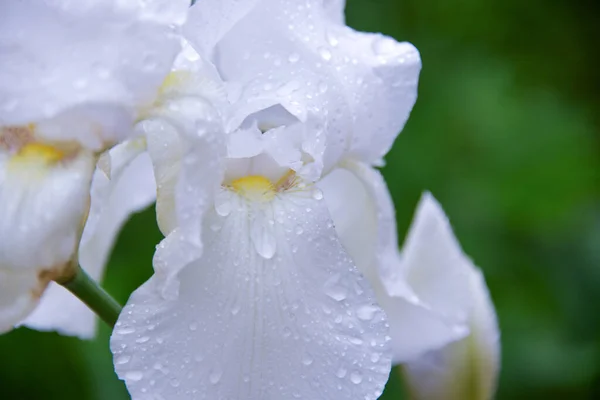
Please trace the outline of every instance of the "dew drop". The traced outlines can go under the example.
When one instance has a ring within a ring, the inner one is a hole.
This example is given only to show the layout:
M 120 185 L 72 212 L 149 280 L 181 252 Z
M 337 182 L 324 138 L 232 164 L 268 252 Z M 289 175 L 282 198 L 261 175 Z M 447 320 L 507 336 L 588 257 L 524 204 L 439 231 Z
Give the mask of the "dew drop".
M 327 32 L 327 35 L 326 33 L 328 43 L 333 47 L 336 47 L 339 43 L 339 41 L 336 35 L 331 32 Z
M 223 191 L 218 194 L 215 199 L 215 209 L 218 215 L 225 217 L 231 213 L 232 209 L 231 197 L 231 193 L 227 192 L 228 191 Z
M 375 363 L 379 362 L 380 358 L 381 357 L 379 353 L 373 353 L 371 356 L 371 362 Z
M 122 335 L 126 335 L 130 334 L 135 333 L 135 329 L 133 328 L 119 328 L 121 329 L 116 329 L 114 333 Z
M 346 376 L 347 372 L 347 370 L 346 369 L 342 367 L 336 372 L 336 376 L 339 378 L 344 378 Z
M 345 288 L 338 286 L 332 286 L 326 288 L 326 294 L 333 299 L 337 301 L 341 301 L 345 300 L 347 296 L 347 292 Z
M 266 259 L 271 259 L 274 255 L 276 251 L 276 239 L 272 227 L 265 221 L 260 219 L 253 222 L 250 231 L 251 239 L 257 253 L 262 257 Z
M 372 320 L 377 311 L 377 307 L 370 305 L 364 305 L 357 310 L 357 317 L 361 320 L 365 321 L 369 321 Z
M 135 340 L 136 343 L 145 343 L 149 341 L 150 339 L 151 338 L 147 336 L 143 336 Z
M 332 54 L 330 50 L 325 47 L 320 47 L 319 50 L 318 49 L 320 55 L 323 60 L 327 61 L 331 60 L 332 56 Z
M 362 375 L 359 371 L 353 371 L 350 376 L 350 379 L 352 383 L 356 384 L 360 384 L 362 381 L 363 380 Z
M 321 190 L 317 188 L 316 188 L 312 191 L 312 195 L 313 199 L 318 200 L 324 199 L 323 198 L 323 194 Z
M 143 372 L 134 370 L 135 371 L 129 371 L 125 373 L 125 379 L 128 380 L 136 382 L 136 381 L 140 381 L 143 377 Z
M 301 56 L 297 53 L 293 53 L 289 55 L 288 60 L 291 63 L 295 63 L 299 61 L 300 57 Z
M 219 370 L 212 370 L 209 376 L 209 379 L 212 384 L 216 384 L 220 381 L 222 374 Z
M 306 366 L 308 366 L 312 364 L 313 363 L 313 359 L 309 354 L 305 354 L 302 360 L 302 363 Z
M 363 342 L 363 340 L 355 337 L 351 337 L 347 340 L 349 340 L 349 342 L 355 345 L 361 345 Z
M 119 357 L 115 360 L 115 364 L 119 365 L 123 365 L 128 363 L 130 361 L 131 357 L 127 355 L 124 355 Z

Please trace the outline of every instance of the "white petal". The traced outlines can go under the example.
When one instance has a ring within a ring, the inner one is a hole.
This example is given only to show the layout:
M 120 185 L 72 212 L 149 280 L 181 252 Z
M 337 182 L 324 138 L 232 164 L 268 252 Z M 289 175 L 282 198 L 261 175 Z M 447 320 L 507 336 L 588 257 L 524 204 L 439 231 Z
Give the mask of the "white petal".
M 88 149 L 99 152 L 128 137 L 131 133 L 134 115 L 126 109 L 118 105 L 96 104 L 84 104 L 75 106 L 59 113 L 52 118 L 38 121 L 35 125 L 35 137 L 39 140 L 52 143 L 57 142 L 77 142 Z
M 208 143 L 207 148 L 201 151 L 206 153 L 206 161 L 222 157 L 224 150 L 221 143 L 225 141 L 220 112 L 227 102 L 224 86 L 213 66 L 204 60 L 184 41 L 183 49 L 175 61 L 175 67 L 163 86 L 157 103 L 147 111 L 136 129 L 146 136 L 148 151 L 152 159 L 157 186 L 157 218 L 159 226 L 165 237 L 174 230 L 179 222 L 175 203 L 177 190 L 182 172 L 182 162 L 187 158 L 190 165 L 195 163 L 194 159 L 199 156 L 193 152 Z M 210 155 L 210 151 L 218 148 L 214 154 Z M 209 135 L 203 135 L 207 130 Z
M 231 95 L 233 106 L 228 128 L 233 129 L 249 116 L 278 104 L 303 123 L 310 121 L 310 133 L 304 139 L 304 147 L 314 149 L 311 156 L 321 163 L 326 170 L 331 168 L 342 155 L 347 144 L 346 139 L 351 128 L 352 114 L 347 104 L 342 84 L 332 68 L 326 64 L 316 47 L 303 41 L 308 18 L 313 18 L 317 31 L 323 35 L 318 41 L 325 43 L 323 22 L 314 19 L 311 10 L 301 5 L 308 2 L 284 1 L 261 1 L 231 28 L 216 45 L 213 58 L 219 72 L 225 81 L 241 88 L 236 95 Z M 196 39 L 210 33 L 198 29 L 188 39 L 194 44 Z M 194 7 L 209 12 L 209 3 L 198 2 Z M 290 25 L 297 29 L 294 34 L 290 29 Z M 267 124 L 274 122 L 266 119 Z M 313 3 L 314 9 L 319 8 Z
M 38 305 L 28 317 L 18 324 L 40 331 L 55 331 L 63 335 L 74 336 L 84 339 L 91 339 L 95 336 L 97 323 L 95 315 L 88 307 L 67 290 L 55 282 L 50 282 L 43 294 Z
M 168 71 L 179 48 L 179 40 L 172 25 L 183 24 L 189 0 L 170 0 L 130 1 L 111 0 L 53 1 L 23 0 L 4 2 L 0 16 L 0 51 L 2 55 L 0 73 L 0 125 L 21 125 L 50 118 L 75 106 L 86 104 L 116 105 L 133 111 L 135 107 L 152 100 Z
M 473 304 L 469 320 L 471 334 L 462 340 L 452 343 L 439 350 L 428 353 L 416 360 L 412 361 L 405 365 L 404 373 L 413 399 L 442 400 L 487 400 L 493 398 L 497 382 L 500 360 L 500 351 L 499 332 L 495 312 L 482 273 L 471 265 L 470 286 Z
M 214 204 L 214 195 L 223 179 L 224 160 L 226 149 L 222 121 L 217 111 L 208 103 L 200 98 L 183 98 L 170 101 L 164 109 L 156 110 L 155 119 L 145 121 L 141 126 L 146 133 L 148 148 L 154 166 L 157 183 L 157 209 L 159 225 L 166 237 L 157 248 L 154 258 L 155 273 L 165 276 L 164 296 L 177 294 L 177 282 L 173 280 L 178 271 L 188 263 L 200 257 L 202 253 L 201 225 L 202 217 L 208 208 Z
M 142 210 L 154 201 L 156 192 L 155 183 L 149 156 L 143 152 L 146 146 L 138 139 L 115 147 L 103 156 L 110 160 L 110 178 L 100 169 L 96 168 L 91 189 L 91 206 L 79 248 L 79 262 L 86 272 L 97 281 L 102 279 L 105 266 L 114 242 L 122 226 L 132 213 Z M 65 289 L 52 282 L 44 294 L 39 305 L 23 324 L 34 329 L 47 331 L 54 330 L 64 335 L 77 336 L 83 339 L 94 338 L 96 331 L 96 319 L 94 313 L 84 304 Z
M 188 21 L 184 27 L 184 33 L 201 55 L 210 60 L 216 44 L 228 33 L 230 29 L 252 9 L 260 0 L 203 0 L 197 2 L 189 11 Z
M 5 158 L 0 153 L 0 238 L 0 265 L 6 270 L 35 270 L 39 268 L 50 268 L 63 264 L 70 259 L 75 246 L 80 224 L 88 206 L 89 190 L 89 183 L 93 166 L 93 157 L 86 153 L 81 153 L 76 159 L 50 166 L 38 164 L 37 160 L 31 162 Z
M 421 64 L 418 52 L 411 44 L 398 42 L 382 35 L 360 33 L 341 25 L 339 21 L 344 2 L 336 1 L 323 3 L 315 0 L 283 0 L 279 1 L 245 2 L 246 6 L 253 5 L 214 45 L 214 50 L 209 52 L 224 80 L 236 88 L 237 95 L 232 95 L 233 113 L 229 128 L 234 127 L 246 117 L 275 105 L 280 105 L 304 123 L 311 115 L 319 121 L 318 136 L 306 139 L 309 146 L 324 145 L 323 163 L 325 172 L 329 171 L 347 150 L 353 156 L 370 163 L 380 159 L 387 152 L 406 121 L 416 99 L 418 77 Z M 189 33 L 188 39 L 193 43 L 210 33 L 195 25 L 197 29 Z M 210 2 L 198 2 L 195 9 L 210 12 Z M 222 19 L 218 12 L 213 17 Z
M 311 190 L 301 190 L 277 195 L 269 204 L 246 201 L 234 194 L 230 211 L 222 216 L 213 211 L 204 222 L 205 251 L 201 260 L 191 264 L 181 271 L 179 298 L 165 302 L 156 286 L 161 280 L 157 275 L 134 293 L 120 318 L 111 340 L 117 374 L 125 380 L 134 400 L 155 398 L 174 399 L 223 399 L 256 400 L 304 398 L 309 399 L 375 399 L 380 395 L 387 380 L 391 362 L 387 346 L 385 314 L 374 303 L 372 293 L 353 265 L 337 238 L 324 203 L 314 198 Z M 268 216 L 260 236 L 251 237 L 250 228 L 257 207 Z M 266 235 L 274 239 L 274 249 L 264 252 L 266 242 L 256 246 Z
M 346 0 L 324 0 L 324 6 L 326 14 L 334 21 L 340 24 L 345 24 L 345 17 L 344 12 Z
M 362 182 L 348 169 L 339 168 L 334 170 L 321 180 L 318 185 L 322 192 L 335 226 L 336 231 L 342 243 L 359 269 L 372 283 L 379 281 L 379 275 L 376 268 L 371 268 L 375 263 L 375 258 L 378 241 L 378 225 L 376 204 Z
M 430 196 L 425 196 L 418 211 L 405 244 L 402 259 L 398 251 L 394 207 L 383 178 L 376 170 L 361 164 L 345 163 L 346 169 L 337 169 L 324 178 L 319 185 L 330 210 L 338 233 L 342 241 L 360 270 L 374 287 L 378 301 L 389 316 L 395 363 L 410 359 L 431 349 L 440 347 L 467 334 L 466 321 L 469 304 L 465 266 L 453 260 L 458 253 L 464 259 L 453 236 L 443 212 Z
M 59 276 L 68 266 L 73 256 L 81 230 L 81 224 L 89 203 L 89 187 L 95 157 L 85 152 L 80 152 L 75 158 L 49 163 L 44 160 L 23 155 L 10 156 L 5 153 L 0 155 L 0 270 L 2 281 L 0 285 L 12 288 L 7 292 L 22 306 L 15 307 L 22 310 L 30 311 L 33 303 L 41 296 L 48 281 Z M 2 314 L 20 318 L 0 322 L 2 330 L 21 321 L 25 316 L 15 312 L 7 297 L 3 297 Z M 28 298 L 28 304 L 25 308 L 23 301 Z M 23 292 L 17 294 L 17 289 Z
M 390 149 L 395 139 L 402 129 L 408 118 L 417 97 L 417 88 L 421 62 L 417 48 L 406 42 L 399 43 L 392 38 L 383 35 L 357 32 L 349 28 L 341 28 L 331 28 L 328 32 L 330 43 L 334 37 L 336 46 L 332 46 L 332 65 L 337 69 L 344 86 L 349 105 L 353 112 L 352 135 L 349 152 L 355 157 L 367 163 L 372 163 L 382 158 Z
M 35 307 L 48 282 L 47 278 L 41 279 L 35 271 L 28 270 L 24 271 L 13 271 L 0 268 L 0 333 L 6 332 L 12 329 L 14 325 L 27 316 Z
M 440 205 L 429 193 L 425 193 L 418 206 L 415 217 L 402 250 L 401 274 L 417 295 L 420 303 L 451 321 L 465 322 L 467 317 L 470 301 L 468 281 L 470 260 L 465 256 Z M 388 285 L 388 291 L 393 293 L 393 285 Z
M 93 279 L 100 279 L 103 274 L 103 270 L 115 240 L 122 226 L 133 213 L 140 211 L 147 207 L 156 199 L 156 187 L 151 162 L 148 154 L 144 152 L 145 145 L 138 140 L 123 143 L 112 149 L 108 154 L 111 160 L 112 168 L 109 178 L 101 169 L 96 169 L 91 189 L 91 207 L 81 241 L 79 251 L 79 260 L 81 265 Z

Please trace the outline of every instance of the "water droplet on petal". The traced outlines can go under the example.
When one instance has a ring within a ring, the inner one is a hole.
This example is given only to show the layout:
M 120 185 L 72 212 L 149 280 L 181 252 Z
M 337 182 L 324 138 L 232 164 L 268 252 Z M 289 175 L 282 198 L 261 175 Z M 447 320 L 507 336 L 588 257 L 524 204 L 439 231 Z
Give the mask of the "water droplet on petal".
M 116 357 L 115 364 L 120 365 L 122 365 L 127 363 L 130 361 L 131 357 L 127 355 L 124 355 L 117 358 Z
M 209 379 L 212 384 L 216 384 L 220 381 L 222 374 L 222 372 L 221 371 L 217 369 L 213 369 L 210 374 L 209 377 Z
M 339 41 L 337 37 L 334 33 L 328 31 L 326 35 L 328 43 L 333 47 L 336 47 L 339 43 Z
M 330 50 L 325 47 L 320 47 L 318 51 L 323 60 L 327 61 L 331 60 L 332 56 L 332 54 Z
M 273 226 L 271 226 L 265 219 L 258 217 L 252 222 L 250 233 L 252 242 L 257 253 L 262 257 L 266 259 L 271 259 L 274 255 L 276 251 L 276 240 Z
M 357 317 L 362 320 L 364 321 L 368 321 L 372 320 L 374 316 L 378 309 L 375 306 L 371 305 L 364 305 L 357 310 Z
M 323 199 L 323 194 L 321 190 L 317 188 L 314 188 L 312 192 L 312 196 L 315 200 L 319 200 Z
M 378 363 L 380 359 L 381 356 L 380 353 L 373 353 L 371 356 L 371 362 L 376 363 Z
M 120 335 L 126 335 L 130 334 L 135 333 L 135 329 L 133 328 L 122 328 L 114 330 L 116 331 L 113 332 Z
M 216 195 L 215 202 L 215 209 L 217 213 L 221 216 L 225 217 L 230 214 L 232 210 L 231 193 L 228 191 L 223 191 Z
M 139 371 L 127 371 L 125 374 L 125 378 L 126 380 L 135 381 L 140 381 L 143 377 L 143 372 Z
M 337 301 L 342 301 L 346 299 L 347 295 L 347 291 L 344 287 L 338 286 L 328 286 L 330 287 L 326 287 L 326 294 L 333 299 Z
M 357 371 L 353 371 L 350 376 L 350 378 L 351 382 L 355 384 L 359 384 L 362 382 L 363 378 L 361 372 Z
M 300 55 L 297 53 L 293 53 L 289 55 L 288 60 L 291 63 L 295 63 L 300 60 Z
M 313 363 L 313 359 L 311 355 L 309 354 L 305 354 L 302 360 L 302 362 L 305 366 L 309 366 L 310 365 Z

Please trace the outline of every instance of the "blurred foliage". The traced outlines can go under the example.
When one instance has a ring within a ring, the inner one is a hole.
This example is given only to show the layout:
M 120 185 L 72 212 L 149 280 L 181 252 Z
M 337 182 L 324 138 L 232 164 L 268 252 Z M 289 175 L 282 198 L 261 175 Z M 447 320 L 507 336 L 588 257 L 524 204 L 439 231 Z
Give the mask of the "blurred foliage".
M 499 316 L 502 331 L 503 363 L 498 399 L 600 399 L 600 188 L 598 183 L 600 168 L 600 76 L 597 71 L 600 30 L 600 3 L 593 0 L 533 0 L 526 2 L 515 0 L 348 0 L 347 23 L 360 30 L 382 32 L 417 45 L 423 60 L 419 99 L 407 126 L 388 156 L 384 172 L 396 204 L 400 237 L 404 236 L 421 192 L 429 189 L 443 205 L 467 254 L 484 270 Z M 98 339 L 89 342 L 21 329 L 0 338 L 0 399 L 42 399 L 115 400 L 129 398 L 122 384 L 114 375 L 108 344 L 109 329 L 102 325 Z M 151 209 L 131 219 L 116 245 L 104 285 L 124 303 L 129 293 L 150 276 L 153 248 L 160 238 Z M 401 399 L 402 385 L 396 370 L 382 399 Z

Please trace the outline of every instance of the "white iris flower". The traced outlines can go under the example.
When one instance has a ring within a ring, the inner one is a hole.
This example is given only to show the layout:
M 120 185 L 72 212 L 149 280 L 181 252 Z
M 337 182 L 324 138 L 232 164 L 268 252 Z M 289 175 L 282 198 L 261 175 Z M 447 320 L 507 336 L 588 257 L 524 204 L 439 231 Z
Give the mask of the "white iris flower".
M 0 10 L 0 293 L 0 333 L 20 324 L 86 338 L 94 336 L 95 318 L 85 306 L 54 282 L 68 278 L 78 262 L 95 280 L 100 278 L 115 236 L 129 215 L 156 200 L 158 225 L 165 236 L 154 257 L 155 275 L 131 295 L 110 339 L 117 373 L 125 382 L 134 400 L 159 399 L 376 399 L 382 394 L 392 364 L 405 363 L 405 374 L 415 399 L 488 399 L 494 391 L 499 361 L 498 329 L 493 308 L 481 274 L 464 255 L 439 204 L 425 193 L 403 248 L 399 252 L 393 203 L 377 167 L 402 129 L 415 102 L 421 62 L 416 48 L 383 35 L 357 32 L 344 25 L 344 0 L 201 0 L 188 11 L 188 0 L 157 0 L 8 1 Z
M 119 320 L 111 340 L 116 369 L 134 399 L 170 398 L 259 399 L 305 398 L 315 399 L 376 398 L 382 393 L 392 362 L 388 322 L 363 274 L 378 274 L 397 253 L 391 203 L 380 174 L 372 168 L 388 150 L 405 122 L 415 101 L 420 60 L 415 47 L 378 34 L 358 33 L 342 24 L 343 2 L 299 1 L 219 1 L 199 1 L 191 10 L 184 33 L 197 54 L 187 48 L 171 75 L 178 80 L 164 105 L 139 126 L 145 131 L 158 185 L 157 205 L 159 225 L 166 238 L 155 253 L 155 275 L 132 295 Z
M 127 212 L 143 206 L 137 199 L 129 198 L 116 211 L 119 174 L 116 170 L 112 182 L 97 173 L 93 183 L 90 209 L 90 185 L 99 153 L 130 136 L 140 109 L 152 102 L 160 85 L 169 71 L 180 44 L 174 28 L 185 21 L 188 2 L 161 0 L 138 1 L 96 0 L 69 1 L 65 0 L 21 0 L 2 2 L 0 11 L 0 332 L 9 330 L 24 319 L 35 307 L 50 281 L 70 276 L 77 248 L 81 246 L 81 263 L 95 277 L 99 277 L 114 234 Z M 86 308 L 59 286 L 54 286 L 44 295 L 41 308 L 24 323 L 42 330 L 55 329 L 64 333 L 89 337 L 94 332 L 94 319 L 89 315 L 81 317 Z M 83 241 L 79 243 L 89 209 L 90 218 Z M 120 161 L 125 162 L 138 150 Z

